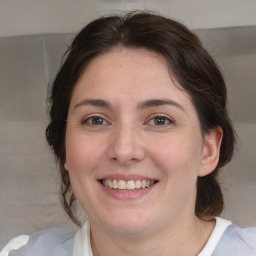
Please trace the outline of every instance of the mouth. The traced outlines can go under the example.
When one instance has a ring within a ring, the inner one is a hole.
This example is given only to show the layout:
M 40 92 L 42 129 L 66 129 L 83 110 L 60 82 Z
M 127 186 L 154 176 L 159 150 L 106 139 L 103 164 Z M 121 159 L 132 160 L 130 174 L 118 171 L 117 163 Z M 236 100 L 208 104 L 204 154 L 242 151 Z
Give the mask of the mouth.
M 122 192 L 129 191 L 135 191 L 145 189 L 150 187 L 154 185 L 159 181 L 155 180 L 130 180 L 126 181 L 121 179 L 120 180 L 114 179 L 101 179 L 100 182 L 104 187 L 115 190 L 124 191 Z

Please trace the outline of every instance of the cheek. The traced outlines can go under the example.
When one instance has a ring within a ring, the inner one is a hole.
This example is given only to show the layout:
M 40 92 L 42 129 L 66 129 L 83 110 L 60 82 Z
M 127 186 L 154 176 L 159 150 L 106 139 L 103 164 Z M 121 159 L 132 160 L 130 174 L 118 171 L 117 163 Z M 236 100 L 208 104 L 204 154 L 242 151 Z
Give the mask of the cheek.
M 81 175 L 86 174 L 94 169 L 100 161 L 102 157 L 104 149 L 103 150 L 103 145 L 97 141 L 93 140 L 80 136 L 67 136 L 66 139 L 66 155 L 65 168 L 70 172 L 74 173 L 74 172 Z
M 150 154 L 156 169 L 162 173 L 162 186 L 161 186 L 163 199 L 165 207 L 161 210 L 166 212 L 167 217 L 170 213 L 177 214 L 183 209 L 185 205 L 191 205 L 193 208 L 195 201 L 195 194 L 196 188 L 197 174 L 200 163 L 200 150 L 192 145 L 194 143 L 189 143 L 185 140 L 176 136 L 176 141 L 173 137 L 171 140 L 167 140 L 163 141 L 158 144 L 155 143 L 155 146 L 160 146 L 158 150 L 157 147 L 151 148 Z M 163 201 L 159 201 L 160 203 Z
M 202 149 L 200 141 L 202 140 L 201 135 L 194 135 L 189 136 L 176 134 L 173 136 L 167 137 L 162 140 L 155 141 L 151 144 L 155 146 L 151 148 L 149 153 L 154 161 L 165 173 L 165 175 L 179 178 L 184 180 L 184 177 L 195 176 L 199 170 L 201 162 Z

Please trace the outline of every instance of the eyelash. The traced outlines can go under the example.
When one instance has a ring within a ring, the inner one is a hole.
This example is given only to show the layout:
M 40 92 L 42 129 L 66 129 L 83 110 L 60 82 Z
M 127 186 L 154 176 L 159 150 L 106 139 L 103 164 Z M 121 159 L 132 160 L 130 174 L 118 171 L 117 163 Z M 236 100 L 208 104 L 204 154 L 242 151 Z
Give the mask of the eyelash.
M 158 126 L 164 126 L 173 124 L 174 122 L 173 120 L 163 115 L 157 115 L 155 116 L 154 116 L 144 123 L 145 124 L 146 124 Z M 88 117 L 83 120 L 82 119 L 82 124 L 87 124 L 91 126 L 95 126 L 110 125 L 111 123 L 105 120 L 106 119 L 98 115 L 93 115 Z M 156 124 L 158 118 L 161 121 L 159 122 L 164 122 L 164 123 Z M 93 123 L 94 121 L 98 122 L 101 122 L 99 123 Z M 155 122 L 152 124 L 152 123 L 150 124 L 151 121 Z M 169 123 L 166 124 L 166 122 L 167 122 Z M 98 118 L 98 121 L 97 120 Z
M 92 115 L 94 116 L 90 116 L 82 120 L 82 124 L 87 124 L 91 126 L 96 126 L 107 125 L 111 124 L 109 122 L 105 120 L 106 119 L 102 117 L 97 115 Z M 101 119 L 103 123 L 97 124 L 93 124 L 93 120 L 97 120 L 95 119 Z
M 164 126 L 173 124 L 174 122 L 173 120 L 163 115 L 157 115 L 155 116 L 154 116 L 147 121 L 146 124 L 148 124 L 158 126 Z M 161 124 L 156 124 L 156 120 L 159 119 L 161 119 L 161 121 L 165 122 L 167 121 L 169 123 L 165 124 L 167 123 Z M 151 121 L 155 122 L 152 124 L 150 124 Z

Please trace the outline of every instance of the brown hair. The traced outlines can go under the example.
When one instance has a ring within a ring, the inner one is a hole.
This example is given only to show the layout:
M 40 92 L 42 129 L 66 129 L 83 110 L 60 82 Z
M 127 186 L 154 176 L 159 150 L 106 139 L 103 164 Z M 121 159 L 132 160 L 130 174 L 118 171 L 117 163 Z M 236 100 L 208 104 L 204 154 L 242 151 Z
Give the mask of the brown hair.
M 181 85 L 190 95 L 197 112 L 200 122 L 202 132 L 206 133 L 219 125 L 223 130 L 223 137 L 218 165 L 212 173 L 204 177 L 199 177 L 197 184 L 197 195 L 195 209 L 195 214 L 202 219 L 212 216 L 217 216 L 222 212 L 224 203 L 222 192 L 217 180 L 217 176 L 220 169 L 232 159 L 235 142 L 234 132 L 227 112 L 226 105 L 227 98 L 225 82 L 217 65 L 203 47 L 197 36 L 181 24 L 168 18 L 146 12 L 133 12 L 118 16 L 102 17 L 88 24 L 75 38 L 66 53 L 64 61 L 53 83 L 50 95 L 50 123 L 47 128 L 46 135 L 49 145 L 51 146 L 58 161 L 61 175 L 61 185 L 62 205 L 69 216 L 76 224 L 80 223 L 76 216 L 74 206 L 75 197 L 72 191 L 68 172 L 64 169 L 65 157 L 65 143 L 66 119 L 73 90 L 79 77 L 88 63 L 97 56 L 119 46 L 131 48 L 144 48 L 155 52 L 163 56 Z

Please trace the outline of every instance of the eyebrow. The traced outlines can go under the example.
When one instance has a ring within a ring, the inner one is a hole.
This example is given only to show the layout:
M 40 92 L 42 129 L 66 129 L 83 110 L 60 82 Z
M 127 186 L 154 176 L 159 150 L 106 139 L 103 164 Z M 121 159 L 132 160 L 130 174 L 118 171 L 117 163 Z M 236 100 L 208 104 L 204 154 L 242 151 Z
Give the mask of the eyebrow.
M 141 110 L 152 107 L 156 107 L 166 105 L 174 106 L 184 111 L 185 113 L 185 109 L 178 103 L 172 100 L 166 99 L 149 99 L 147 100 L 142 102 L 138 104 L 137 109 L 140 110 Z M 85 105 L 99 107 L 103 108 L 112 109 L 111 103 L 105 100 L 99 99 L 84 99 L 84 100 L 77 104 L 76 104 L 74 108 L 76 108 L 80 106 L 87 106 Z
M 147 100 L 143 102 L 138 105 L 138 109 L 142 110 L 143 109 L 153 107 L 161 106 L 165 105 L 169 105 L 174 106 L 184 111 L 185 113 L 185 108 L 184 110 L 183 106 L 176 102 L 172 100 L 166 99 L 151 99 Z
M 98 99 L 84 99 L 84 100 L 77 104 L 76 104 L 74 108 L 76 108 L 83 105 L 83 106 L 85 105 L 86 107 L 86 105 L 105 108 L 111 109 L 112 108 L 110 103 L 104 100 Z

